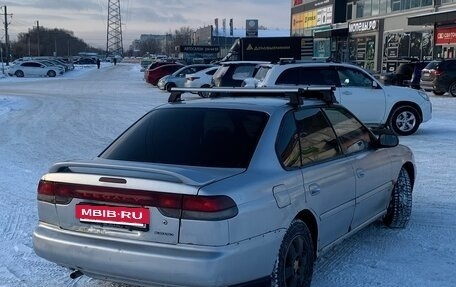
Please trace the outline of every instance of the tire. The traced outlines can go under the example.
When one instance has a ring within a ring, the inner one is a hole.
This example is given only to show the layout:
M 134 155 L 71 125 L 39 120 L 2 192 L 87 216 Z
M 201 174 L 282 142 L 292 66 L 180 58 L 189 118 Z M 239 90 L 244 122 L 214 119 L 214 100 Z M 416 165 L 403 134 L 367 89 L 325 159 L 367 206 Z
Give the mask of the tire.
M 449 91 L 448 91 L 451 96 L 456 97 L 456 82 L 453 82 L 449 87 Z
M 314 254 L 313 243 L 309 229 L 303 221 L 299 220 L 294 220 L 291 224 L 285 235 L 280 247 L 278 256 L 275 263 L 274 269 L 271 275 L 271 286 L 288 287 L 309 287 L 311 283 L 314 263 Z
M 433 90 L 433 92 L 434 94 L 439 96 L 444 95 L 445 92 L 437 91 Z
M 211 93 L 209 92 L 198 92 L 198 95 L 203 98 L 209 98 L 211 95 Z M 200 88 L 210 88 L 210 86 L 208 85 L 204 85 Z
M 56 72 L 54 70 L 50 70 L 47 72 L 47 76 L 50 77 L 55 77 L 56 76 Z
M 416 132 L 421 123 L 421 120 L 419 114 L 416 109 L 410 106 L 400 106 L 393 111 L 389 120 L 389 126 L 397 135 L 406 136 L 410 135 Z
M 24 77 L 24 72 L 22 70 L 18 70 L 14 73 L 16 77 Z
M 403 167 L 400 172 L 396 183 L 393 189 L 390 202 L 388 207 L 387 212 L 383 219 L 384 224 L 389 227 L 394 228 L 405 228 L 407 225 L 410 219 L 412 208 L 412 187 L 410 178 L 408 173 Z
M 173 83 L 170 83 L 166 85 L 165 88 L 166 91 L 171 92 L 171 88 L 175 87 L 177 86 Z

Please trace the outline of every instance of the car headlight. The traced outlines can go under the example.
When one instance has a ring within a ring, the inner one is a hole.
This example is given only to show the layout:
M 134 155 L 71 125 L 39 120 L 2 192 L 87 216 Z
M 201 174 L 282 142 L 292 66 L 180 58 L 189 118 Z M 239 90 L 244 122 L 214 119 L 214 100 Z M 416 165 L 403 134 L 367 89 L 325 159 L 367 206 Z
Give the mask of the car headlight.
M 430 101 L 429 97 L 426 92 L 422 91 L 418 91 L 418 94 L 422 97 L 427 101 Z

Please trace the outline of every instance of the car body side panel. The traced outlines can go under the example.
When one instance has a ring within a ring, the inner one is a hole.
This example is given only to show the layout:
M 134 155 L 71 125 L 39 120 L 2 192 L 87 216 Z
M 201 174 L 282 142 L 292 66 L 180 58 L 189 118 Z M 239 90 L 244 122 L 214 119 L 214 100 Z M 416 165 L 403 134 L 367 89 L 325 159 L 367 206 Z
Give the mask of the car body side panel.
M 380 149 L 378 150 L 370 150 L 354 155 L 352 163 L 354 167 L 356 179 L 356 204 L 355 213 L 352 224 L 352 228 L 356 228 L 376 215 L 387 209 L 393 185 L 390 157 L 387 149 Z
M 318 217 L 319 223 L 319 249 L 327 245 L 345 235 L 349 230 L 355 208 L 355 180 L 351 163 L 344 158 L 333 161 L 310 166 L 302 169 L 307 200 L 309 205 Z

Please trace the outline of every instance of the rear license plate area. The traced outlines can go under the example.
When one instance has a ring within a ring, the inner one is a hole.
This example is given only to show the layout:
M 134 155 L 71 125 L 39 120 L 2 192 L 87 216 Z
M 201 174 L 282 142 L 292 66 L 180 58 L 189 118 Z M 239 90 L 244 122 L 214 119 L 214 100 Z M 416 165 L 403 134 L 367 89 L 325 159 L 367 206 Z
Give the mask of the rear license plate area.
M 140 207 L 113 206 L 107 205 L 98 205 L 83 203 L 75 205 L 75 216 L 81 223 L 101 225 L 102 226 L 120 228 L 132 230 L 137 230 L 148 231 L 150 223 L 150 211 L 148 208 Z

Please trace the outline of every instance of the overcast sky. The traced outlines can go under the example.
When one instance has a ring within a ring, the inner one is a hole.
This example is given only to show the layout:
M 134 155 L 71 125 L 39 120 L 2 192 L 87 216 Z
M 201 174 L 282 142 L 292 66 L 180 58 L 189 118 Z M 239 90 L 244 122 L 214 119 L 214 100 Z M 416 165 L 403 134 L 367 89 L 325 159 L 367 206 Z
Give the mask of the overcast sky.
M 182 27 L 189 27 L 195 29 L 213 24 L 215 18 L 219 18 L 220 31 L 222 24 L 222 19 L 226 18 L 227 30 L 229 18 L 233 18 L 235 28 L 245 28 L 245 19 L 259 19 L 259 24 L 271 29 L 289 29 L 291 5 L 290 0 L 138 0 L 120 0 L 124 48 L 128 48 L 132 41 L 139 38 L 140 34 L 162 34 L 173 31 Z M 15 40 L 18 33 L 26 32 L 40 21 L 39 25 L 48 28 L 60 28 L 75 32 L 75 36 L 82 39 L 88 43 L 97 47 L 104 48 L 106 44 L 108 5 L 108 0 L 10 0 L 4 1 L 0 0 L 0 14 L 4 13 L 3 6 L 7 6 L 7 12 L 13 16 L 8 17 L 10 39 Z M 3 15 L 1 19 L 0 39 L 4 42 Z

